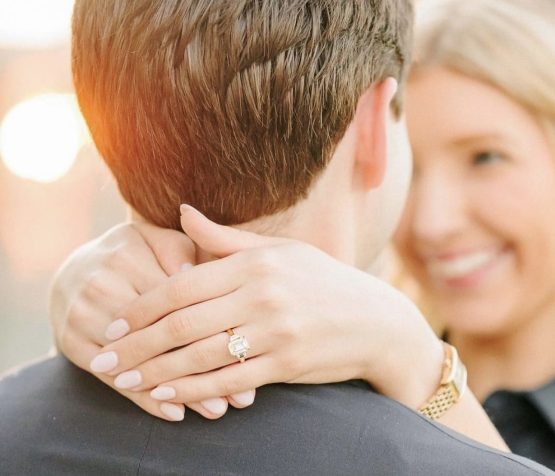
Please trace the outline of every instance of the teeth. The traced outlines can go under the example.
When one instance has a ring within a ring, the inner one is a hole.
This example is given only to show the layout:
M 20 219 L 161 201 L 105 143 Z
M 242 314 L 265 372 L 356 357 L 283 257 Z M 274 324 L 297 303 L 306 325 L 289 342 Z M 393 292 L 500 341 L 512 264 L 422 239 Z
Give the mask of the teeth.
M 427 266 L 428 273 L 432 276 L 439 278 L 446 279 L 459 278 L 475 271 L 487 264 L 497 257 L 498 253 L 495 251 L 484 251 L 447 260 L 434 260 L 428 263 Z

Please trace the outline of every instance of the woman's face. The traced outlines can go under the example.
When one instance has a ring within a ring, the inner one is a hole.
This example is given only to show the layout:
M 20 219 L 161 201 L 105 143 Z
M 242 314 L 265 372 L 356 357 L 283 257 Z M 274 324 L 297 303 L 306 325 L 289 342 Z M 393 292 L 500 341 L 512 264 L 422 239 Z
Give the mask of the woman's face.
M 555 306 L 555 155 L 542 128 L 526 110 L 493 87 L 469 77 L 438 67 L 420 69 L 409 81 L 407 99 L 407 119 L 415 166 L 409 202 L 395 240 L 401 255 L 424 289 L 434 309 L 451 330 L 474 334 L 497 334 L 516 328 L 521 323 Z

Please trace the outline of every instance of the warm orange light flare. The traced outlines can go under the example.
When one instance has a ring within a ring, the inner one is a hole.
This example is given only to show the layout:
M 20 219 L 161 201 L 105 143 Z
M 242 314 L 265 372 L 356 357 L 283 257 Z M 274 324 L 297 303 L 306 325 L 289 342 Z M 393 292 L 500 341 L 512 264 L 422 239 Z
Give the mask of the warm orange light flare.
M 0 128 L 0 155 L 7 168 L 14 174 L 20 177 L 40 182 L 52 182 L 64 176 L 69 170 L 73 164 L 81 147 L 86 139 L 85 127 L 76 102 L 75 96 L 70 94 L 46 94 L 31 98 L 16 105 L 7 113 Z

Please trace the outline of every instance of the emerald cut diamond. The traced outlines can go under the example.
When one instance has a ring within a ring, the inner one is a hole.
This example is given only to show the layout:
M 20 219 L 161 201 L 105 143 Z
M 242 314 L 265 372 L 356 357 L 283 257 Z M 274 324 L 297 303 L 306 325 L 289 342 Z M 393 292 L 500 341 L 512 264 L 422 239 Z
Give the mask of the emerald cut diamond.
M 237 335 L 233 334 L 235 335 L 230 336 L 228 347 L 230 354 L 237 358 L 243 362 L 246 357 L 247 353 L 250 348 L 247 339 L 243 336 Z

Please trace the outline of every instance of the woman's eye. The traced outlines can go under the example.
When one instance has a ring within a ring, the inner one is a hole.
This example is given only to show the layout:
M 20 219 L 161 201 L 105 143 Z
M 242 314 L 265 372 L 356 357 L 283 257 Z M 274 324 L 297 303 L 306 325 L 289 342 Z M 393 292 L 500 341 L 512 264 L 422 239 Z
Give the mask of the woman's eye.
M 480 152 L 473 155 L 472 160 L 473 165 L 481 165 L 491 163 L 503 159 L 503 155 L 500 153 L 492 151 L 483 151 L 485 152 Z

